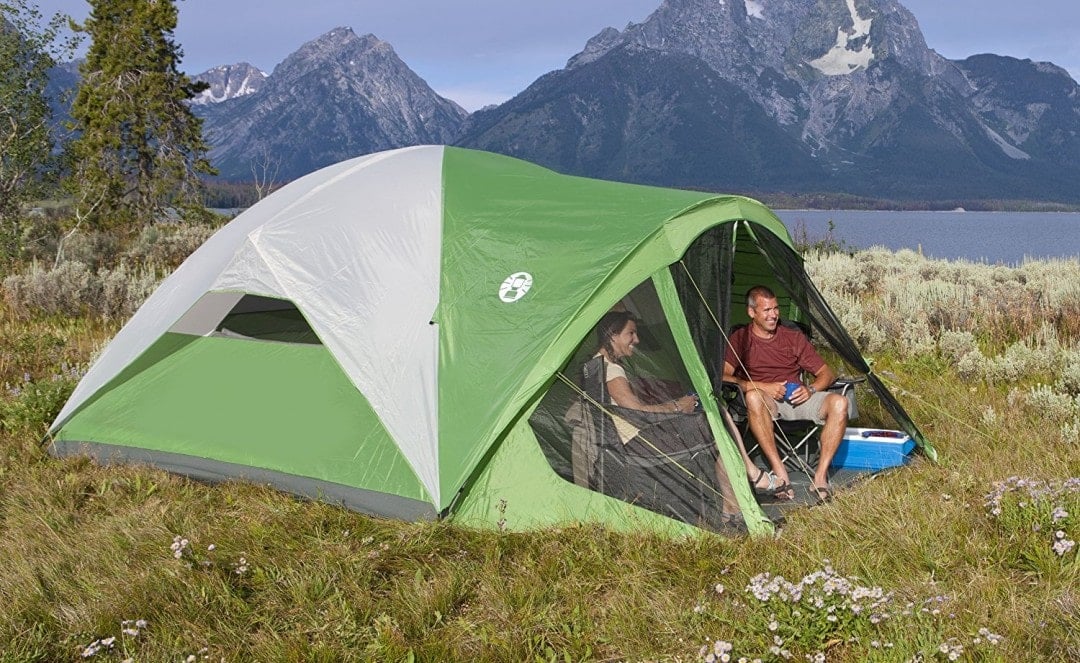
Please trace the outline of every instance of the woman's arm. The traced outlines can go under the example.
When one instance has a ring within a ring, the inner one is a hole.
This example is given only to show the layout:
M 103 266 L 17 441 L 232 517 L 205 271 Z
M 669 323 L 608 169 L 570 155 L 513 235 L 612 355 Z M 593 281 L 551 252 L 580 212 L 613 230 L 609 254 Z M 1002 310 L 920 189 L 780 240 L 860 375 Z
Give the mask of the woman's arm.
M 642 411 L 653 412 L 692 412 L 697 404 L 697 397 L 688 395 L 674 400 L 658 404 L 647 404 L 642 402 L 633 391 L 626 377 L 616 377 L 606 381 L 607 389 L 612 401 L 618 406 Z

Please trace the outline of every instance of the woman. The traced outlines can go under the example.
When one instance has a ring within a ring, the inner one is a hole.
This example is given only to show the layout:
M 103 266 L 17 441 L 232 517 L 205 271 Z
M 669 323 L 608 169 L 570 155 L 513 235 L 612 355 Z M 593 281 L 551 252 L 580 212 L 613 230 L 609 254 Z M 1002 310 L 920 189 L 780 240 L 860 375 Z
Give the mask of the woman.
M 639 342 L 636 319 L 627 311 L 613 311 L 606 314 L 601 320 L 597 328 L 599 348 L 595 356 L 604 357 L 607 391 L 612 403 L 618 406 L 646 412 L 693 412 L 698 404 L 698 396 L 688 395 L 659 404 L 647 404 L 641 401 L 632 389 L 622 364 L 623 360 L 633 355 Z
M 693 413 L 699 402 L 697 395 L 689 395 L 656 404 L 646 403 L 641 400 L 632 387 L 621 362 L 633 355 L 639 342 L 636 319 L 627 311 L 610 311 L 599 321 L 597 328 L 598 348 L 596 355 L 604 358 L 606 390 L 611 403 L 619 407 L 648 412 Z M 784 497 L 777 492 L 787 489 L 778 485 L 775 475 L 757 467 L 748 456 L 736 427 L 728 419 L 727 426 L 734 436 L 742 456 L 745 468 L 754 490 L 759 496 Z M 639 430 L 620 418 L 615 418 L 615 427 L 624 444 L 631 443 Z M 725 492 L 731 490 L 718 458 L 716 470 L 718 480 Z M 725 494 L 725 503 L 733 499 L 733 495 Z

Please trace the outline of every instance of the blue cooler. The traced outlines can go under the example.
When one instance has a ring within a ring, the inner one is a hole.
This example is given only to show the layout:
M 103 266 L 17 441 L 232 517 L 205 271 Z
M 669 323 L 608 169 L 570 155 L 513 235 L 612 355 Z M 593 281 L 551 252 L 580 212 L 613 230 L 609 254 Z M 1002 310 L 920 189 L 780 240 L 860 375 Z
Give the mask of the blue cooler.
M 910 461 L 910 454 L 916 445 L 909 435 L 901 431 L 865 428 L 847 428 L 832 463 L 832 467 L 861 470 L 878 470 L 902 465 Z

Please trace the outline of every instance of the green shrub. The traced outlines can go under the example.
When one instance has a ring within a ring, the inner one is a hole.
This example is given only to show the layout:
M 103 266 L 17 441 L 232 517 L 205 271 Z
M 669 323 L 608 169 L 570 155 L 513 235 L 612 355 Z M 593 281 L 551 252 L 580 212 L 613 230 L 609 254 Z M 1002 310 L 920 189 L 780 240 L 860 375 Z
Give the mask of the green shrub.
M 114 233 L 98 231 L 75 232 L 65 238 L 62 244 L 62 261 L 81 263 L 94 270 L 113 264 L 120 253 L 121 247 L 121 239 Z
M 54 259 L 61 234 L 61 226 L 57 215 L 52 213 L 30 214 L 21 226 L 21 235 L 19 242 L 21 253 L 19 257 L 24 260 L 46 260 L 50 261 Z
M 77 376 L 69 375 L 57 375 L 43 381 L 27 381 L 17 385 L 8 387 L 4 398 L 0 400 L 0 431 L 30 431 L 43 436 L 71 394 L 77 382 Z
M 0 383 L 11 384 L 30 381 L 33 375 L 46 374 L 52 371 L 54 367 L 65 363 L 65 348 L 67 341 L 53 330 L 43 330 L 0 329 L 0 347 L 4 347 L 4 353 L 0 361 Z
M 91 305 L 91 310 L 102 317 L 124 319 L 130 317 L 153 292 L 159 284 L 162 277 L 154 267 L 142 267 L 130 268 L 126 263 L 122 263 L 115 268 L 98 273 L 101 284 L 101 297 Z
M 1027 391 L 1026 405 L 1037 412 L 1045 419 L 1051 422 L 1058 423 L 1066 422 L 1080 416 L 1080 397 L 1060 392 L 1050 385 L 1038 384 Z
M 955 363 L 969 354 L 980 352 L 974 335 L 968 330 L 954 330 L 948 329 L 943 331 L 938 339 L 938 349 L 943 356 Z
M 1002 535 L 1002 540 L 1008 544 L 1002 551 L 1002 562 L 1024 572 L 1035 574 L 1042 578 L 1063 581 L 1074 587 L 1080 582 L 1080 551 L 1075 542 L 1080 534 L 1077 525 L 1080 521 L 1080 478 L 1074 477 L 1063 480 L 1051 480 L 1031 479 L 1014 476 L 995 483 L 991 492 L 986 495 L 984 503 L 988 513 Z
M 144 227 L 143 229 L 126 253 L 127 257 L 137 263 L 176 267 L 209 238 L 217 230 L 213 226 L 201 224 L 160 224 Z
M 8 276 L 3 282 L 4 301 L 12 314 L 20 318 L 51 316 L 75 317 L 87 315 L 109 319 L 129 317 L 153 291 L 164 276 L 155 266 L 130 268 L 124 262 L 112 269 L 91 270 L 86 264 L 78 262 L 63 262 L 54 269 L 45 268 L 35 262 L 27 273 Z
M 11 275 L 4 279 L 3 286 L 5 303 L 10 311 L 17 316 L 25 318 L 37 315 L 57 315 L 75 317 L 88 311 L 88 303 L 99 299 L 100 284 L 88 266 L 82 262 L 66 261 L 54 269 L 44 267 L 35 261 L 27 273 Z
M 1080 396 L 1080 350 L 1073 350 L 1063 354 L 1060 358 L 1061 368 L 1059 380 L 1056 386 L 1061 392 L 1075 396 Z

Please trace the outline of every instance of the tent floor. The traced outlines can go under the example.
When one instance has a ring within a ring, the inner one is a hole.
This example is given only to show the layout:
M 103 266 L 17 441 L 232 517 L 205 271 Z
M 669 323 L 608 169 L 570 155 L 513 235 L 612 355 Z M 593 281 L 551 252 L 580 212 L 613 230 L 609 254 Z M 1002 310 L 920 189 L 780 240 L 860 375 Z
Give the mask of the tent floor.
M 793 509 L 815 506 L 820 504 L 810 490 L 811 480 L 805 472 L 789 463 L 787 470 L 795 493 L 794 500 L 776 500 L 772 498 L 759 498 L 759 504 L 768 517 L 776 523 L 782 522 L 785 513 Z M 829 481 L 832 488 L 833 499 L 859 482 L 868 480 L 879 474 L 881 470 L 874 471 L 839 468 L 830 468 Z M 760 468 L 769 466 L 764 458 L 752 452 L 751 457 Z M 814 468 L 818 459 L 813 455 L 809 460 L 809 467 Z
M 780 523 L 784 518 L 785 513 L 793 509 L 802 508 L 819 504 L 810 491 L 810 479 L 802 472 L 789 470 L 789 477 L 795 491 L 795 496 L 793 500 L 775 500 L 771 498 L 759 498 L 759 504 L 768 517 L 775 522 Z M 830 481 L 833 491 L 833 499 L 842 498 L 843 491 L 857 483 L 874 477 L 878 472 L 859 470 L 835 469 L 830 472 Z

